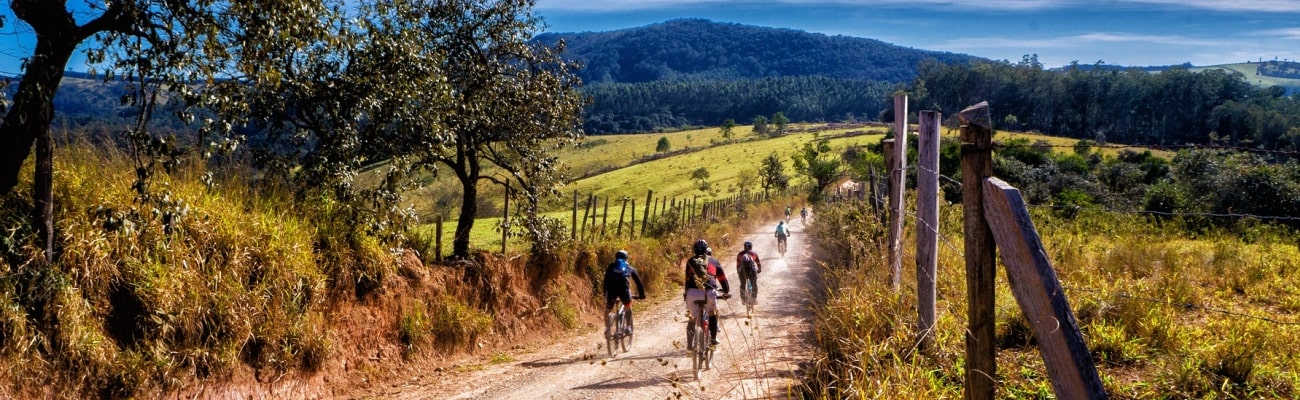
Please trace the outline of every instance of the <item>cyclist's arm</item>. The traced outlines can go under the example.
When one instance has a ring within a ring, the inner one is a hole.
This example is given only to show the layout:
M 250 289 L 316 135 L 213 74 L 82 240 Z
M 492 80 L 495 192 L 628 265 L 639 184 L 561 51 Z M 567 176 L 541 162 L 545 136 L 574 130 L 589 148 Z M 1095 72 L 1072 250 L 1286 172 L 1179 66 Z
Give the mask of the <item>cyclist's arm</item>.
M 635 268 L 628 267 L 630 268 L 630 274 L 638 289 L 639 296 L 637 297 L 640 299 L 644 299 L 646 295 L 646 289 Z
M 754 259 L 756 266 L 756 271 L 757 273 L 761 273 L 762 269 L 761 262 L 761 257 L 760 257 L 755 253 L 751 253 Z
M 716 276 L 718 281 L 721 286 L 721 289 L 724 294 L 729 293 L 729 285 L 727 281 L 725 273 L 721 267 L 719 266 L 716 271 L 718 272 Z

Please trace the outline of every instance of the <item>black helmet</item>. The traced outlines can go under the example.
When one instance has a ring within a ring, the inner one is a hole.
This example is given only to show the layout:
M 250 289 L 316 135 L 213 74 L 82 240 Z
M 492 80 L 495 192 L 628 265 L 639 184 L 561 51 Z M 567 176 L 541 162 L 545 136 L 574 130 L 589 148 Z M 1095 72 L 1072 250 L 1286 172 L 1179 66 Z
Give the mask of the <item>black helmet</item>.
M 747 241 L 745 242 L 744 243 L 744 249 L 747 250 L 752 250 L 753 244 L 752 246 L 752 242 Z
M 615 258 L 617 259 L 624 260 L 628 259 L 628 252 L 625 250 L 620 250 L 616 253 Z
M 695 242 L 693 246 L 693 250 L 695 255 L 702 255 L 706 254 L 709 249 L 708 243 L 705 240 L 701 239 Z

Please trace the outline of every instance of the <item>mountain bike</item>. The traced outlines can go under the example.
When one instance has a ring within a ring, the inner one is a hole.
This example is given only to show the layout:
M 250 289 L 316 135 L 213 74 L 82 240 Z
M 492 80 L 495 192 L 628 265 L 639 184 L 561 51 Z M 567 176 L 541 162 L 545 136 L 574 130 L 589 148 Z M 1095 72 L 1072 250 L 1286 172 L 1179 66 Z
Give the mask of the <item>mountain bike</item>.
M 633 338 L 632 325 L 632 317 L 631 313 L 622 302 L 618 302 L 616 311 L 607 315 L 606 322 L 606 345 L 610 357 L 614 356 L 616 351 L 621 348 L 621 352 L 627 352 Z
M 757 275 L 756 271 L 749 271 L 746 275 L 742 277 L 740 290 L 741 300 L 745 304 L 747 316 L 752 316 L 754 308 L 756 305 L 756 283 Z
M 693 312 L 691 318 L 688 322 L 687 339 L 687 346 L 692 358 L 692 363 L 695 379 L 700 380 L 700 371 L 710 369 L 714 350 L 712 345 L 707 322 L 710 316 L 707 305 L 707 300 L 696 300 L 692 302 L 700 312 L 701 320 L 695 321 Z M 727 294 L 717 295 L 717 300 L 725 300 L 731 297 Z

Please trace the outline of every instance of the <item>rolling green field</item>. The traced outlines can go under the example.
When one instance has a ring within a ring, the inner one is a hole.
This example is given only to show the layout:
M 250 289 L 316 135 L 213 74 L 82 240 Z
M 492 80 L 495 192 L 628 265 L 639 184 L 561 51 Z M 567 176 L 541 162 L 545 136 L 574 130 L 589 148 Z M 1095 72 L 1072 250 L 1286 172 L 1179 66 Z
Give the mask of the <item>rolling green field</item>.
M 733 143 L 724 143 L 719 128 L 706 128 L 667 133 L 656 133 L 590 136 L 579 142 L 588 144 L 564 148 L 558 156 L 569 176 L 581 176 L 597 171 L 606 171 L 567 183 L 560 188 L 562 195 L 545 206 L 545 215 L 567 222 L 571 220 L 572 193 L 579 192 L 584 202 L 588 193 L 611 199 L 609 225 L 616 225 L 622 197 L 636 200 L 640 220 L 646 190 L 654 190 L 656 198 L 663 196 L 689 198 L 698 196 L 700 201 L 727 197 L 739 192 L 742 180 L 748 179 L 751 191 L 762 191 L 756 173 L 763 158 L 774 152 L 780 156 L 795 184 L 803 181 L 792 168 L 790 158 L 794 152 L 817 136 L 841 135 L 850 131 L 863 131 L 867 134 L 831 139 L 832 153 L 839 153 L 849 146 L 874 144 L 883 139 L 885 132 L 881 127 L 831 128 L 824 124 L 796 124 L 791 127 L 801 132 L 778 137 L 753 140 L 752 126 L 736 126 Z M 501 242 L 499 210 L 493 216 L 477 219 L 471 234 L 472 248 L 499 249 Z M 421 215 L 435 215 L 432 211 L 420 210 L 438 206 L 426 201 L 432 192 L 457 192 L 455 180 L 446 176 L 431 180 L 410 196 Z M 1058 137 L 1034 133 L 998 131 L 995 140 L 1023 138 L 1033 142 L 1042 140 L 1059 147 L 1054 151 L 1069 152 L 1078 139 Z M 674 150 L 689 146 L 693 150 L 682 154 L 640 163 L 642 157 L 654 153 L 654 148 L 660 137 L 668 137 Z M 449 252 L 455 227 L 454 214 L 444 214 L 443 252 Z M 692 171 L 702 167 L 709 172 L 710 191 L 702 191 L 691 177 Z M 500 191 L 494 185 L 480 185 L 480 194 L 490 198 L 487 203 L 500 206 Z M 432 238 L 434 225 L 426 222 L 415 230 Z M 517 250 L 526 244 L 520 238 L 510 238 L 509 247 Z M 1101 152 L 1113 156 L 1122 150 L 1107 147 Z M 1173 152 L 1155 150 L 1157 156 L 1172 158 Z M 943 136 L 956 136 L 956 131 L 944 129 Z M 598 212 L 603 212 L 603 199 L 598 206 Z M 430 222 L 433 218 L 425 217 L 423 221 Z
M 1192 68 L 1191 71 L 1197 72 L 1212 69 L 1220 69 L 1238 72 L 1242 73 L 1247 81 L 1252 84 L 1259 86 L 1282 86 L 1300 90 L 1300 79 L 1295 79 L 1281 78 L 1259 75 L 1255 74 L 1259 63 L 1237 63 L 1235 64 L 1227 64 L 1199 67 Z

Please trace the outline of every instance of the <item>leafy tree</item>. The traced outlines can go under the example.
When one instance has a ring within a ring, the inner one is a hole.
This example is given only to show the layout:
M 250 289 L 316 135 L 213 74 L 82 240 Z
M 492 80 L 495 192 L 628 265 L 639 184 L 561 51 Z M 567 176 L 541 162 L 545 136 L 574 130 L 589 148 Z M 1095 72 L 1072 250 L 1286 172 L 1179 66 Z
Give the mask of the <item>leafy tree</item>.
M 424 161 L 445 165 L 461 184 L 462 200 L 452 250 L 455 257 L 468 257 L 471 231 L 477 214 L 478 182 L 493 182 L 524 198 L 529 208 L 535 209 L 542 196 L 553 190 L 556 162 L 554 149 L 579 138 L 582 132 L 578 128 L 582 100 L 576 89 L 580 83 L 575 73 L 576 65 L 560 58 L 564 45 L 560 42 L 553 47 L 528 42 L 539 31 L 541 22 L 532 12 L 532 0 L 421 0 L 429 16 L 424 26 L 431 40 L 427 44 L 445 55 L 441 68 L 452 88 L 454 109 L 443 118 L 444 129 L 438 132 L 449 144 L 425 154 Z M 502 172 L 496 175 L 484 175 L 483 170 L 489 164 Z
M 96 16 L 79 25 L 63 1 L 35 0 L 13 0 L 9 4 L 16 17 L 30 26 L 36 37 L 36 45 L 31 56 L 25 60 L 20 83 L 0 129 L 0 194 L 7 194 L 17 185 L 19 171 L 35 142 L 34 217 L 39 242 L 44 246 L 47 259 L 53 257 L 53 153 L 49 130 L 53 115 L 53 99 L 71 55 L 78 47 L 92 37 L 96 46 L 87 52 L 87 59 L 93 66 L 109 62 L 110 71 L 117 70 L 128 80 L 137 81 L 139 89 L 129 101 L 142 106 L 139 121 L 148 121 L 159 88 L 178 88 L 185 95 L 188 82 L 211 81 L 233 76 L 246 76 L 254 80 L 269 72 L 258 67 L 261 61 L 289 53 L 313 41 L 319 16 L 328 10 L 324 2 L 307 0 L 195 1 L 127 0 L 99 3 L 87 2 Z M 141 123 L 130 133 L 138 137 L 147 136 L 147 124 Z M 152 148 L 166 150 L 167 146 L 154 139 Z
M 827 139 L 822 139 L 815 142 L 807 142 L 792 158 L 794 168 L 806 178 L 810 184 L 809 199 L 813 201 L 820 200 L 826 187 L 830 185 L 840 174 L 840 160 L 830 154 L 831 148 Z
M 754 117 L 753 122 L 753 132 L 756 134 L 767 134 L 769 131 L 768 120 L 765 116 L 759 115 Z
M 656 148 L 656 152 L 662 153 L 670 150 L 671 146 L 668 138 L 665 136 L 660 138 L 657 142 Z
M 711 185 L 708 180 L 710 175 L 707 169 L 703 167 L 700 167 L 692 172 L 691 179 L 696 181 L 698 189 L 701 191 L 707 191 L 710 189 Z
M 724 121 L 720 129 L 723 137 L 729 140 L 732 138 L 733 133 L 733 129 L 736 125 L 734 120 L 729 118 Z
M 785 172 L 785 167 L 777 153 L 773 152 L 763 160 L 763 164 L 759 171 L 759 175 L 765 196 L 766 196 L 771 189 L 782 190 L 788 187 L 789 179 Z
M 790 121 L 784 114 L 783 112 L 776 112 L 771 119 L 772 122 L 776 127 L 775 135 L 783 135 L 786 133 L 787 127 Z

